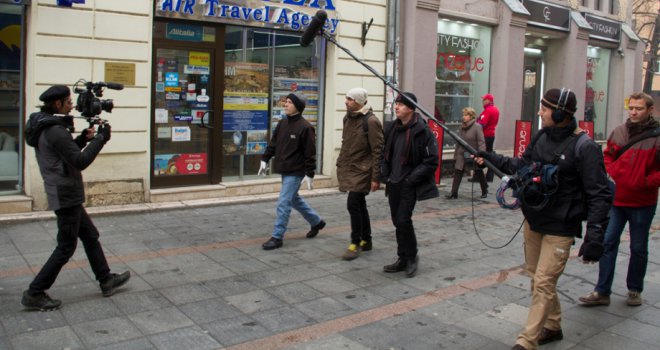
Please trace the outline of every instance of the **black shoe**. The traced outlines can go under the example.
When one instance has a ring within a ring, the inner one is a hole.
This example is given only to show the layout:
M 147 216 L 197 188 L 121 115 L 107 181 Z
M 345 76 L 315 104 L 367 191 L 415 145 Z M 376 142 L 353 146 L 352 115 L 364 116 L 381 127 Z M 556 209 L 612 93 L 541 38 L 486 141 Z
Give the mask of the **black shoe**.
M 370 251 L 373 249 L 372 242 L 371 240 L 365 241 L 367 240 L 361 240 L 359 244 L 359 249 L 362 251 Z
M 113 273 L 106 279 L 100 283 L 100 287 L 102 291 L 103 297 L 108 297 L 113 295 L 119 287 L 123 286 L 130 278 L 130 271 L 126 271 L 121 274 L 117 274 Z
M 488 191 L 484 191 L 486 192 L 482 192 L 481 198 L 484 199 L 488 197 Z
M 322 229 L 326 226 L 326 222 L 322 220 L 316 225 L 311 227 L 310 231 L 306 234 L 306 237 L 309 238 L 314 238 L 319 232 Z
M 513 350 L 528 350 L 522 346 L 518 344 L 517 344 L 513 346 L 512 349 Z
M 265 250 L 271 250 L 279 248 L 283 246 L 283 240 L 272 237 L 269 240 L 262 244 L 262 248 Z
M 447 195 L 444 197 L 447 199 L 457 199 L 457 193 L 451 193 Z
M 563 333 L 561 329 L 557 330 L 552 330 L 545 328 L 543 328 L 539 340 L 538 338 L 538 343 L 539 345 L 543 345 L 551 342 L 558 341 L 563 339 Z
M 418 266 L 419 258 L 420 257 L 416 256 L 413 258 L 408 260 L 408 262 L 406 266 L 406 277 L 410 278 L 415 276 Z
M 49 311 L 58 309 L 61 305 L 61 301 L 53 299 L 45 292 L 41 292 L 35 295 L 30 295 L 27 290 L 23 292 L 21 303 L 25 308 L 30 310 Z
M 393 273 L 402 271 L 406 270 L 406 264 L 407 266 L 406 260 L 400 257 L 399 257 L 395 263 L 389 265 L 385 265 L 383 269 L 384 269 L 384 272 L 389 273 Z

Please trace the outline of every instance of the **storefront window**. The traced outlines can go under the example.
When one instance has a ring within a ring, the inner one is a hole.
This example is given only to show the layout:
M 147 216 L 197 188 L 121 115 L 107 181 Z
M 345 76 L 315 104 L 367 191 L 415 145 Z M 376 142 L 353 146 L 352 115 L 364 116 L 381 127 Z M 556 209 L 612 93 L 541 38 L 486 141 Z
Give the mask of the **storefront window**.
M 491 28 L 483 26 L 445 19 L 439 19 L 438 24 L 438 34 L 436 66 L 435 109 L 435 118 L 444 122 L 452 131 L 457 131 L 462 121 L 461 111 L 465 107 L 472 107 L 479 112 L 482 108 L 481 96 L 489 92 Z M 454 147 L 454 140 L 447 136 L 444 140 L 444 146 Z
M 586 82 L 585 103 L 584 120 L 594 122 L 594 135 L 596 140 L 603 140 L 607 138 L 606 128 L 607 122 L 607 109 L 609 73 L 611 50 L 593 46 L 589 46 L 587 53 L 587 65 Z
M 274 129 L 280 119 L 284 117 L 283 108 L 287 95 L 292 92 L 299 92 L 305 95 L 308 101 L 303 116 L 318 128 L 320 70 L 323 56 L 317 40 L 308 47 L 301 47 L 299 43 L 300 35 L 272 30 L 235 27 L 227 27 L 225 42 L 225 79 L 223 125 L 223 181 L 255 177 L 259 167 L 259 163 Z M 321 133 L 317 129 L 317 158 L 320 153 Z
M 21 162 L 19 157 L 20 147 L 22 97 L 21 93 L 22 77 L 21 67 L 22 57 L 22 17 L 23 5 L 0 4 L 0 40 L 3 44 L 0 44 L 0 195 L 17 193 L 19 189 Z

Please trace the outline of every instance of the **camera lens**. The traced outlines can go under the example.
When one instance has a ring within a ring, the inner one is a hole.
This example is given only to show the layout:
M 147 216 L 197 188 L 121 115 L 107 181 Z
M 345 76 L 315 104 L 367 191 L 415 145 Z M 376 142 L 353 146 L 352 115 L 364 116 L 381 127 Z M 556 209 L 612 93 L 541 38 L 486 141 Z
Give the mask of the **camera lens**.
M 109 99 L 107 100 L 102 100 L 100 101 L 101 105 L 101 109 L 106 112 L 111 113 L 111 112 L 114 107 L 113 100 Z

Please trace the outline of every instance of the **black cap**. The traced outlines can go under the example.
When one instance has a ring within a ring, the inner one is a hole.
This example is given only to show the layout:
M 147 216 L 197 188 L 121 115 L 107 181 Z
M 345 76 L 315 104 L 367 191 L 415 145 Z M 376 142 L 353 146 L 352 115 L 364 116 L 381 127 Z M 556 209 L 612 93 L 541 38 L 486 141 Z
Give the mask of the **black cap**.
M 416 110 L 416 106 L 410 101 L 414 101 L 414 103 L 417 103 L 417 99 L 415 95 L 411 92 L 404 92 L 398 96 L 395 101 L 395 102 L 399 102 L 405 105 L 412 110 Z
M 70 89 L 66 86 L 62 85 L 54 85 L 50 87 L 40 95 L 39 100 L 45 102 L 49 102 L 63 99 L 71 95 Z
M 302 113 L 306 107 L 307 99 L 304 95 L 298 92 L 293 92 L 288 95 L 287 98 L 289 98 L 292 102 L 300 114 L 301 113 Z

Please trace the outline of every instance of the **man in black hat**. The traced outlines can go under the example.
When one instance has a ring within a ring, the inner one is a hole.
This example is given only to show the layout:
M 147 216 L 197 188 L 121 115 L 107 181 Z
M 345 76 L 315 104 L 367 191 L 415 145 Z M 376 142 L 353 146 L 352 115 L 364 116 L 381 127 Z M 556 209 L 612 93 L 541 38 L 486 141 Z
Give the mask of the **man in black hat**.
M 83 182 L 81 171 L 89 166 L 110 138 L 111 132 L 109 125 L 101 124 L 95 136 L 94 127 L 86 129 L 74 140 L 71 135 L 73 131 L 73 117 L 69 115 L 73 107 L 69 88 L 62 85 L 55 85 L 47 89 L 39 98 L 44 104 L 39 112 L 34 113 L 30 116 L 26 126 L 26 143 L 34 148 L 37 160 L 43 179 L 49 207 L 55 211 L 58 226 L 57 245 L 55 249 L 23 295 L 21 303 L 26 308 L 44 311 L 56 309 L 61 306 L 61 301 L 50 298 L 46 292 L 53 284 L 62 268 L 75 253 L 78 238 L 82 242 L 89 262 L 104 296 L 112 296 L 117 288 L 126 283 L 130 277 L 130 271 L 119 274 L 111 273 L 99 240 L 99 233 L 82 205 L 85 199 Z
M 415 112 L 417 99 L 413 93 L 405 92 L 395 99 L 395 108 L 396 120 L 388 124 L 384 131 L 384 147 L 381 158 L 381 180 L 386 183 L 386 193 L 388 197 L 392 221 L 396 229 L 397 251 L 398 259 L 392 264 L 384 266 L 384 272 L 391 273 L 405 271 L 407 277 L 413 277 L 416 273 L 418 265 L 417 244 L 412 218 L 413 211 L 417 201 L 438 197 L 439 193 L 435 183 L 434 175 L 438 165 L 438 150 L 437 141 L 426 122 L 419 114 Z
M 279 248 L 283 246 L 283 238 L 287 228 L 291 210 L 296 209 L 310 225 L 312 229 L 307 233 L 306 238 L 314 238 L 326 224 L 321 218 L 298 193 L 301 183 L 305 183 L 311 190 L 316 167 L 316 143 L 314 127 L 301 115 L 306 106 L 307 99 L 303 94 L 295 92 L 287 95 L 284 111 L 287 116 L 279 121 L 272 135 L 271 140 L 262 157 L 261 165 L 258 174 L 265 175 L 269 160 L 274 157 L 274 171 L 282 175 L 282 183 L 276 211 L 277 215 L 271 238 L 262 245 L 263 250 L 270 250 Z
M 479 164 L 483 164 L 483 158 L 487 159 L 506 174 L 516 174 L 520 169 L 531 170 L 533 163 L 558 170 L 556 180 L 540 185 L 549 187 L 540 195 L 526 186 L 521 189 L 524 199 L 521 206 L 525 218 L 524 231 L 524 245 L 526 269 L 531 278 L 532 300 L 525 329 L 519 334 L 513 350 L 531 350 L 540 345 L 563 339 L 561 327 L 561 309 L 556 290 L 557 282 L 564 269 L 576 237 L 582 237 L 582 221 L 587 220 L 586 235 L 579 251 L 583 261 L 589 263 L 597 262 L 603 254 L 603 236 L 608 223 L 608 215 L 613 195 L 609 188 L 602 150 L 578 127 L 574 114 L 578 108 L 575 94 L 569 89 L 550 89 L 544 94 L 538 114 L 543 128 L 532 139 L 531 143 L 520 158 L 512 158 L 488 152 L 479 152 L 479 156 L 474 159 Z M 540 197 L 548 200 L 534 201 Z

